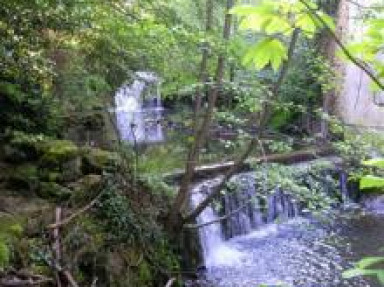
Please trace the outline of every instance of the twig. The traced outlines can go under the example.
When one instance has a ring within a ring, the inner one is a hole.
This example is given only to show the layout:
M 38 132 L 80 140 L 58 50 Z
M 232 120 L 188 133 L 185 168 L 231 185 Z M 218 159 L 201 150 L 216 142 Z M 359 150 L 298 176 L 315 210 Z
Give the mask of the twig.
M 200 224 L 185 224 L 183 227 L 183 228 L 188 229 L 196 229 L 200 228 L 213 224 L 223 221 L 235 215 L 248 206 L 254 199 L 254 197 L 253 197 L 248 200 L 242 205 L 240 207 L 229 213 L 214 220 Z
M 56 262 L 60 262 L 61 260 L 61 253 L 60 239 L 60 235 L 59 231 L 60 231 L 59 227 L 57 227 L 53 229 L 53 243 L 52 248 L 55 255 L 55 258 Z M 57 207 L 55 211 L 55 223 L 58 224 L 61 220 L 62 209 L 61 207 Z M 57 287 L 61 287 L 62 286 L 59 272 L 56 271 L 55 274 L 56 281 Z
M 1 279 L 0 284 L 0 286 L 8 287 L 12 287 L 14 286 L 18 287 L 29 286 L 41 286 L 42 284 L 54 282 L 53 281 L 51 278 L 43 278 L 35 281 L 31 279 L 23 280 L 16 278 L 13 279 L 8 279 L 10 280 L 5 279 Z
M 59 222 L 47 226 L 48 229 L 54 229 L 64 226 L 62 225 L 66 225 L 69 223 L 77 217 L 87 211 L 96 204 L 99 199 L 103 193 L 104 192 L 100 192 L 91 202 L 84 207 L 79 210 L 75 212 L 71 215 L 65 219 Z

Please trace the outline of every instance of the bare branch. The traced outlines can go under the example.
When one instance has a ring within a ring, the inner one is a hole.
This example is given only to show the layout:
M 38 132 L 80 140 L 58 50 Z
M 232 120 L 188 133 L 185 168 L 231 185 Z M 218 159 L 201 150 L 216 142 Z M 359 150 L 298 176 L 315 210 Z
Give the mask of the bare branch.
M 92 201 L 85 206 L 79 210 L 75 212 L 70 216 L 63 220 L 54 224 L 51 224 L 46 228 L 51 229 L 56 229 L 68 224 L 77 217 L 85 212 L 95 205 L 100 198 L 103 193 L 104 192 L 100 192 Z

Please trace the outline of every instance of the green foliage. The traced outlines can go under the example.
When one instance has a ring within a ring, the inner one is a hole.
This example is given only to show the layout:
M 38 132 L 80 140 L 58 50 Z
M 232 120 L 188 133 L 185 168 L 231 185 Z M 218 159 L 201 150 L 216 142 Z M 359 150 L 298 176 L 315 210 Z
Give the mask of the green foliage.
M 257 167 L 255 181 L 260 192 L 268 191 L 268 194 L 275 192 L 278 189 L 292 195 L 297 200 L 303 203 L 310 211 L 315 213 L 330 209 L 337 199 L 338 182 L 333 178 L 331 173 L 332 167 L 328 162 L 319 161 L 305 166 L 287 166 L 276 164 L 265 164 L 261 167 Z
M 348 279 L 349 278 L 357 277 L 358 276 L 371 276 L 376 277 L 379 281 L 380 283 L 384 285 L 384 270 L 382 269 L 377 269 L 371 268 L 376 264 L 384 262 L 384 257 L 365 257 L 355 264 L 355 267 L 346 271 L 343 272 L 343 277 Z
M 304 35 L 309 38 L 313 37 L 317 30 L 323 28 L 323 24 L 313 16 L 313 12 L 332 28 L 334 28 L 333 20 L 329 16 L 322 12 L 317 10 L 317 4 L 313 1 L 306 1 L 311 7 L 311 11 L 298 0 L 292 1 L 278 1 L 266 0 L 253 5 L 238 6 L 232 9 L 232 13 L 241 17 L 241 23 L 239 28 L 242 30 L 249 30 L 255 32 L 261 33 L 265 36 L 255 46 L 250 48 L 244 58 L 245 64 L 253 63 L 256 69 L 262 69 L 270 63 L 275 72 L 287 57 L 287 50 L 286 46 L 278 37 L 290 37 L 295 29 L 298 28 L 304 31 Z
M 23 228 L 14 218 L 12 219 L 4 217 L 0 217 L 0 270 L 8 267 L 11 262 L 13 255 L 13 246 L 16 240 L 20 239 L 23 233 Z
M 267 39 L 262 40 L 252 47 L 247 53 L 244 57 L 243 62 L 244 65 L 249 65 L 251 62 L 257 69 L 261 70 L 270 63 L 274 71 L 277 71 L 281 64 L 287 57 L 287 49 L 284 45 L 280 40 L 276 39 L 267 38 Z
M 384 159 L 382 158 L 377 158 L 373 159 L 364 161 L 363 162 L 364 165 L 373 167 L 384 168 Z
M 372 189 L 372 188 L 376 189 L 380 189 L 384 188 L 384 177 L 379 177 L 371 175 L 367 175 L 360 178 L 360 189 L 364 190 L 365 189 Z M 384 166 L 384 160 L 381 158 L 377 158 L 379 159 L 374 159 L 363 161 L 363 165 L 370 167 L 383 168 Z
M 370 65 L 376 73 L 375 74 L 379 80 L 383 80 L 384 76 L 384 64 L 381 58 L 377 56 L 382 53 L 383 49 L 382 44 L 384 40 L 384 26 L 383 11 L 379 9 L 369 9 L 370 13 L 354 20 L 358 23 L 355 25 L 361 25 L 365 27 L 363 35 L 358 35 L 358 38 L 353 39 L 348 46 L 349 51 L 359 60 Z M 372 90 L 380 90 L 380 88 L 374 85 Z M 375 6 L 371 3 L 368 3 L 367 6 Z
M 60 163 L 66 161 L 75 157 L 79 155 L 79 149 L 72 141 L 66 140 L 47 140 L 40 143 L 37 148 L 38 148 L 43 156 L 42 156 L 41 160 L 45 162 L 54 163 Z
M 384 188 L 384 179 L 383 177 L 379 177 L 373 176 L 367 175 L 369 176 L 365 176 L 360 179 L 360 189 L 364 189 L 379 188 Z
M 0 268 L 3 268 L 8 266 L 10 259 L 10 253 L 9 248 L 6 243 L 0 240 Z

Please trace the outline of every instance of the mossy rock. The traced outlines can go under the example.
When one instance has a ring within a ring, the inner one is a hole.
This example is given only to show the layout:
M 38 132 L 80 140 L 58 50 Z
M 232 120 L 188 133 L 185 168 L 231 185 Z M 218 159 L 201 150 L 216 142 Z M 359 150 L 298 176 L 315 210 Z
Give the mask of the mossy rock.
M 69 187 L 75 191 L 79 191 L 84 192 L 91 191 L 97 189 L 101 186 L 102 180 L 102 176 L 97 174 L 90 174 L 84 176 L 80 179 L 77 181 L 70 184 L 69 183 Z
M 82 117 L 81 121 L 84 128 L 91 131 L 95 131 L 99 130 L 105 126 L 105 119 L 103 113 L 99 111 L 95 111 L 95 112 L 85 115 Z
M 63 163 L 74 159 L 79 156 L 80 152 L 79 148 L 71 141 L 67 140 L 51 140 L 40 143 L 38 148 L 42 155 L 41 160 L 42 166 L 52 166 L 59 165 Z
M 83 174 L 100 174 L 104 171 L 110 172 L 116 170 L 120 164 L 120 158 L 117 153 L 95 148 L 86 148 L 84 152 L 82 163 L 82 170 Z
M 72 191 L 73 189 L 73 195 L 71 198 L 72 202 L 73 200 L 77 204 L 84 202 L 85 203 L 89 201 L 91 197 L 94 197 L 99 191 L 102 184 L 102 175 L 90 174 L 88 175 L 82 177 L 82 178 L 75 182 L 69 184 L 68 186 Z
M 43 142 L 47 138 L 43 135 L 39 134 L 30 134 L 22 132 L 17 131 L 13 131 L 6 135 L 7 143 L 3 145 L 3 156 L 6 161 L 14 163 L 18 163 L 28 161 L 33 161 L 39 158 L 39 154 L 38 147 L 39 143 Z
M 61 182 L 63 181 L 63 177 L 62 174 L 59 170 L 49 169 L 40 169 L 39 173 L 40 180 L 47 182 Z
M 8 144 L 4 144 L 2 148 L 2 157 L 6 162 L 15 163 L 19 163 L 27 161 L 35 158 L 37 157 L 31 157 L 28 152 L 22 149 L 13 146 Z
M 37 166 L 31 163 L 28 163 L 17 166 L 10 171 L 9 175 L 7 182 L 8 187 L 14 190 L 26 190 L 33 191 L 37 189 L 39 181 L 38 170 Z
M 21 239 L 24 231 L 21 223 L 22 219 L 18 217 L 14 217 L 0 216 L 0 269 L 8 267 L 12 258 L 14 254 L 10 251 L 12 250 L 14 251 L 16 242 Z
M 38 191 L 38 194 L 41 198 L 49 200 L 60 201 L 64 201 L 69 199 L 72 194 L 72 192 L 70 189 L 60 185 L 54 182 L 42 182 Z

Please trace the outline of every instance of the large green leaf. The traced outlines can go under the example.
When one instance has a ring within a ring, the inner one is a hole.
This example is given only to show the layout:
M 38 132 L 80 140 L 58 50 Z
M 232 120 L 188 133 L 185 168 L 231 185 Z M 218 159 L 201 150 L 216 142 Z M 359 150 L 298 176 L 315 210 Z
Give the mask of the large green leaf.
M 350 269 L 342 273 L 343 278 L 349 279 L 350 278 L 361 276 L 371 275 L 375 275 L 379 273 L 380 273 L 381 270 L 377 269 L 378 270 L 372 269 L 373 270 L 369 269 L 369 270 L 357 268 L 352 268 L 354 269 Z
M 287 49 L 283 43 L 280 40 L 272 38 L 268 38 L 259 42 L 251 48 L 247 52 L 242 62 L 246 65 L 252 64 L 258 69 L 262 69 L 271 63 L 272 68 L 276 71 L 280 66 L 283 61 L 287 58 Z
M 384 168 L 384 159 L 382 158 L 376 158 L 378 159 L 374 159 L 363 161 L 363 163 L 364 165 L 369 166 L 375 167 Z
M 373 265 L 377 263 L 384 262 L 384 257 L 366 257 L 362 259 L 356 264 L 357 267 L 362 268 L 366 268 Z
M 384 186 L 384 178 L 368 175 L 369 176 L 365 176 L 360 179 L 360 189 L 379 188 L 383 188 Z

